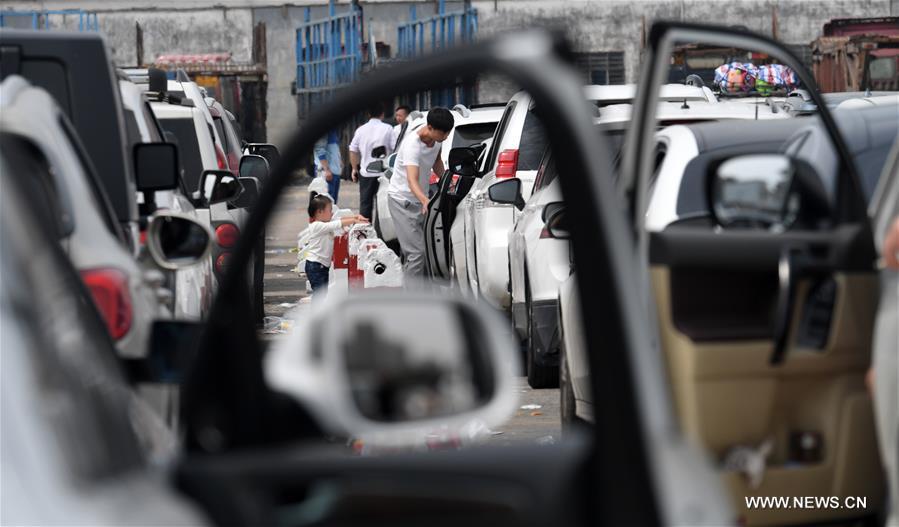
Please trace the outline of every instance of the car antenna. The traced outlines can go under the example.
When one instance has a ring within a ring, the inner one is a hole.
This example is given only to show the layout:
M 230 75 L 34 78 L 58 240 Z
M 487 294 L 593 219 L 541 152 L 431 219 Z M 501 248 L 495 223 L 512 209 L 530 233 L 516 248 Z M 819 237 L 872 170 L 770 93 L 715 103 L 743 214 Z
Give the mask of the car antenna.
M 680 109 L 690 109 L 690 108 L 687 102 L 687 98 L 685 97 L 683 101 L 683 103 Z

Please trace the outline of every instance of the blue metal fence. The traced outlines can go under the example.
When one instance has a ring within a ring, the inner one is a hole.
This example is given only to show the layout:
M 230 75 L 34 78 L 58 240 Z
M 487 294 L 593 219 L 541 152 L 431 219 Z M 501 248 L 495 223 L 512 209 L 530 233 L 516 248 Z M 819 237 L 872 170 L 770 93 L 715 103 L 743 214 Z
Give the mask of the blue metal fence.
M 354 1 L 345 13 L 337 14 L 334 0 L 329 2 L 329 17 L 319 20 L 311 21 L 311 10 L 307 7 L 305 11 L 305 21 L 296 31 L 296 90 L 298 97 L 300 118 L 307 115 L 312 106 L 329 97 L 333 91 L 356 81 L 359 77 L 362 66 L 362 11 Z
M 397 35 L 400 59 L 412 59 L 418 57 L 430 51 L 437 51 L 451 47 L 457 43 L 464 44 L 473 42 L 477 33 L 478 25 L 477 10 L 467 3 L 461 11 L 446 13 L 445 0 L 439 0 L 437 15 L 426 19 L 418 20 L 415 5 L 410 6 L 410 22 L 399 26 Z
M 410 6 L 410 21 L 399 26 L 397 31 L 398 47 L 398 58 L 407 60 L 414 59 L 427 53 L 443 50 L 454 46 L 472 43 L 476 38 L 478 27 L 478 12 L 466 1 L 462 10 L 446 13 L 446 0 L 439 0 L 437 15 L 418 21 L 416 5 Z M 437 106 L 450 107 L 457 103 L 469 104 L 473 99 L 473 86 L 460 84 L 454 87 L 436 90 L 418 94 L 404 102 L 422 109 Z
M 77 16 L 79 21 L 78 26 L 78 31 L 99 31 L 97 14 L 79 9 L 68 9 L 66 10 L 40 10 L 22 11 L 0 10 L 0 27 L 14 27 L 23 28 L 28 26 L 16 24 L 9 25 L 12 19 L 30 19 L 30 29 L 53 29 L 50 20 L 50 16 Z

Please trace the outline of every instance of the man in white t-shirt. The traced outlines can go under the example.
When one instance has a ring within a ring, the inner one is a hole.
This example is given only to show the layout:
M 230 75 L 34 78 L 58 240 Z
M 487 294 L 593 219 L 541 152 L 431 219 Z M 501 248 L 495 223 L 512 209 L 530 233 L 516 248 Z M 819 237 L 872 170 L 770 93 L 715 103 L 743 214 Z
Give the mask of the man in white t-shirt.
M 424 252 L 425 248 L 424 219 L 429 199 L 426 191 L 431 170 L 442 175 L 444 170 L 443 163 L 440 157 L 440 143 L 446 139 L 454 124 L 453 115 L 445 108 L 438 107 L 428 110 L 427 123 L 415 129 L 407 131 L 398 149 L 393 172 L 388 190 L 388 204 L 398 239 L 405 258 L 404 273 L 406 278 L 417 278 L 424 274 Z
M 383 122 L 384 108 L 382 104 L 377 104 L 369 109 L 370 120 L 357 129 L 349 146 L 350 158 L 352 169 L 352 179 L 359 182 L 360 200 L 360 213 L 363 217 L 371 218 L 374 199 L 378 189 L 380 172 L 374 173 L 368 172 L 367 167 L 375 159 L 372 154 L 376 149 L 381 150 L 381 154 L 386 158 L 393 150 L 393 145 L 391 141 L 393 129 L 391 125 Z

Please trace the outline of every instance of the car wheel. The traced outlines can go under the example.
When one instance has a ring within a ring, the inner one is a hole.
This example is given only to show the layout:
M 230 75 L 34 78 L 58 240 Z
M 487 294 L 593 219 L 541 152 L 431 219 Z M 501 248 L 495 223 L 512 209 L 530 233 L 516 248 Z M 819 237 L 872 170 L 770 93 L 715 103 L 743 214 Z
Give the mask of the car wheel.
M 559 382 L 559 368 L 551 366 L 541 366 L 536 363 L 536 351 L 533 320 L 534 319 L 529 287 L 526 286 L 527 331 L 526 346 L 526 358 L 527 378 L 529 386 L 534 389 L 551 388 L 557 387 Z

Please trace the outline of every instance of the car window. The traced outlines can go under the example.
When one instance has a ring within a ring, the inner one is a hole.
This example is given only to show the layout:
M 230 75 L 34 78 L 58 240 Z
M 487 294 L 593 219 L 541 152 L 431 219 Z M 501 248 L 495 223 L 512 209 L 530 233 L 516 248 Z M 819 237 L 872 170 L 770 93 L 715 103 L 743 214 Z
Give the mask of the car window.
M 540 163 L 534 184 L 534 190 L 535 192 L 545 187 L 550 182 L 546 181 L 547 177 L 547 173 L 550 168 L 552 158 L 550 149 L 547 148 Z
M 537 170 L 541 157 L 548 143 L 544 127 L 532 109 L 530 109 L 527 114 L 524 124 L 519 145 L 518 170 Z
M 489 154 L 484 165 L 486 170 L 490 170 L 494 167 L 500 146 L 502 138 L 508 126 L 509 121 L 514 110 L 517 104 L 517 101 L 510 101 L 506 108 L 493 136 L 493 140 Z
M 654 157 L 654 168 L 648 186 L 647 196 L 652 196 L 654 192 L 654 188 L 658 179 L 658 176 L 667 154 L 667 144 L 661 141 L 657 142 Z M 620 156 L 616 156 L 616 159 L 620 159 Z
M 480 143 L 493 136 L 498 123 L 478 123 L 474 124 L 461 125 L 455 128 L 453 137 L 452 148 L 472 146 Z
M 870 203 L 882 173 L 882 169 L 885 164 L 892 145 L 891 143 L 886 143 L 876 147 L 857 153 L 854 158 L 861 179 L 862 187 L 866 202 Z
M 38 204 L 34 211 L 41 216 L 42 223 L 51 227 L 57 239 L 69 236 L 74 230 L 74 215 L 63 206 L 60 193 L 51 171 L 50 163 L 39 149 L 31 142 L 21 137 L 8 133 L 0 133 L 0 146 L 3 152 L 3 156 L 11 173 L 24 175 L 22 183 Z
M 174 134 L 178 141 L 179 156 L 186 186 L 190 189 L 197 189 L 200 177 L 203 171 L 203 164 L 193 117 L 164 118 L 159 120 L 163 129 Z
M 220 138 L 222 138 L 222 147 L 225 154 L 230 153 L 230 142 L 226 133 L 222 118 L 220 117 L 214 117 L 213 119 L 215 126 Z
M 232 129 L 234 130 L 237 141 L 237 144 L 242 144 L 243 140 L 243 136 L 242 131 L 240 124 L 233 116 L 230 112 L 227 113 L 228 117 L 232 125 Z

